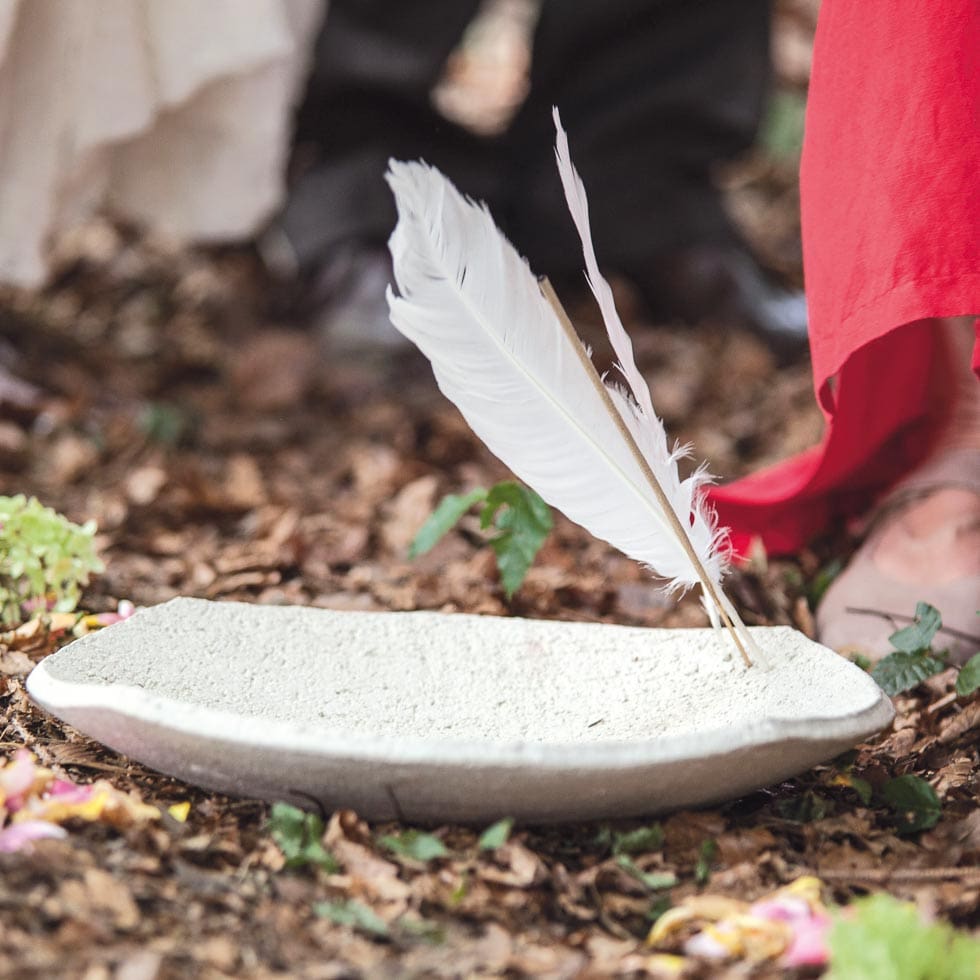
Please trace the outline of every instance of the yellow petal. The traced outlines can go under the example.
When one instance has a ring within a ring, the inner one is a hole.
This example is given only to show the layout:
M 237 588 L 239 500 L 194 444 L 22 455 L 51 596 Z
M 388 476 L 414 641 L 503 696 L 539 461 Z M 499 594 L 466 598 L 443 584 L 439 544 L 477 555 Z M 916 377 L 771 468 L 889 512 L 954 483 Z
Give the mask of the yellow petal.
M 174 819 L 181 823 L 186 822 L 188 816 L 191 808 L 190 800 L 171 805 L 167 810 L 168 814 Z
M 687 960 L 682 956 L 658 953 L 646 957 L 643 962 L 645 969 L 656 976 L 680 976 L 687 965 Z
M 656 945 L 666 937 L 675 933 L 686 923 L 697 920 L 718 921 L 744 912 L 748 907 L 747 903 L 721 896 L 709 895 L 698 895 L 690 897 L 677 906 L 664 913 L 653 926 L 646 940 L 646 945 Z
M 804 900 L 814 909 L 823 909 L 821 898 L 823 883 L 814 876 L 801 876 L 780 890 L 775 894 L 789 896 Z

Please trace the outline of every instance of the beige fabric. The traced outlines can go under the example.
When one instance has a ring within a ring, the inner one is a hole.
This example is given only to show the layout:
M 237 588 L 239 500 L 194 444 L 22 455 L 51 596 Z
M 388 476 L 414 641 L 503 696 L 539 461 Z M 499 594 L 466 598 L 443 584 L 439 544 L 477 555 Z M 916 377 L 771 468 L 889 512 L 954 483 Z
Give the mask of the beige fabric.
M 0 0 L 0 280 L 33 286 L 44 280 L 46 245 L 58 231 L 102 206 L 182 239 L 214 241 L 250 236 L 281 201 L 292 108 L 304 75 L 326 0 Z

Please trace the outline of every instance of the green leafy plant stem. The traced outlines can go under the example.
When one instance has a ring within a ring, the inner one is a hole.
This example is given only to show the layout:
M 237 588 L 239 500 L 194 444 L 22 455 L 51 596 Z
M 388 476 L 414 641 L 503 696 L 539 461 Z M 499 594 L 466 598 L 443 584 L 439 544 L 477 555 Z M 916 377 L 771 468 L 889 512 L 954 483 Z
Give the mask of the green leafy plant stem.
M 488 539 L 488 543 L 494 552 L 502 586 L 508 599 L 518 590 L 543 543 L 553 526 L 550 507 L 532 490 L 513 481 L 504 481 L 488 489 L 477 488 L 464 495 L 451 494 L 444 497 L 416 535 L 409 548 L 409 556 L 415 558 L 427 552 L 475 505 L 480 504 L 480 526 L 484 531 L 494 527 L 498 533 Z

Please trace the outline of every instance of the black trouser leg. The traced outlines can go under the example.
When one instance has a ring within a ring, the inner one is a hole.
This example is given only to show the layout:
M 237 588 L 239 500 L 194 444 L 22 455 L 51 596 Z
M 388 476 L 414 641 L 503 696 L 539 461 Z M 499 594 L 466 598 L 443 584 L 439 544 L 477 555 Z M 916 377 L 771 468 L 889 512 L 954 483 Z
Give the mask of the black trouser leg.
M 391 195 L 382 178 L 389 158 L 412 159 L 421 157 L 461 180 L 469 194 L 491 196 L 499 170 L 484 142 L 443 119 L 431 106 L 430 94 L 449 55 L 479 6 L 479 0 L 426 0 L 420 4 L 387 0 L 331 0 L 317 47 L 306 98 L 299 116 L 296 140 L 316 145 L 316 160 L 309 170 L 298 178 L 280 222 L 304 268 L 313 265 L 336 244 L 351 240 L 383 245 L 395 223 L 395 212 Z
M 388 158 L 424 158 L 442 169 L 465 193 L 488 200 L 498 220 L 539 272 L 557 276 L 581 268 L 580 253 L 554 166 L 551 104 L 558 104 L 590 196 L 593 229 L 600 261 L 636 277 L 655 256 L 686 245 L 731 241 L 734 235 L 710 179 L 710 167 L 746 148 L 755 134 L 768 77 L 768 0 L 545 0 L 534 40 L 531 94 L 508 133 L 498 140 L 481 139 L 444 120 L 431 108 L 430 93 L 449 55 L 479 5 L 478 0 L 426 0 L 422 3 L 396 3 L 391 0 L 333 0 L 318 47 L 307 100 L 300 117 L 299 138 L 312 137 L 320 146 L 320 161 L 296 184 L 282 223 L 304 264 L 317 260 L 335 243 L 353 239 L 382 244 L 394 224 L 394 207 L 382 177 Z
M 745 150 L 755 137 L 769 80 L 769 0 L 545 0 L 535 39 L 531 94 L 513 128 L 510 141 L 513 211 L 507 216 L 511 232 L 536 269 L 556 275 L 581 268 L 580 252 L 554 165 L 551 105 L 558 104 L 569 136 L 572 156 L 588 189 L 593 232 L 600 263 L 641 278 L 644 264 L 662 254 L 696 244 L 730 243 L 737 240 L 711 180 L 711 167 Z

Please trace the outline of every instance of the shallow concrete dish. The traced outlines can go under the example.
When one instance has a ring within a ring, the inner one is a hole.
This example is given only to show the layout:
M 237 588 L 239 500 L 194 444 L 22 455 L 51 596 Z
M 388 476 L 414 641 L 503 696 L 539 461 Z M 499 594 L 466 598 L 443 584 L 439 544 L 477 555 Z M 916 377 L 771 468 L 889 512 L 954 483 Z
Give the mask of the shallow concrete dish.
M 177 599 L 77 641 L 42 662 L 29 677 L 28 690 L 37 702 L 84 733 L 155 769 L 210 789 L 271 800 L 352 808 L 368 819 L 485 822 L 504 816 L 535 822 L 627 817 L 725 800 L 791 776 L 852 746 L 890 723 L 893 706 L 866 673 L 788 627 L 753 630 L 770 663 L 746 670 L 730 652 L 728 639 L 709 630 L 667 630 L 431 613 L 361 613 Z

